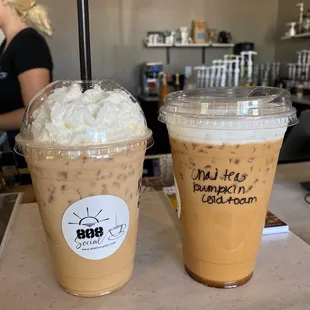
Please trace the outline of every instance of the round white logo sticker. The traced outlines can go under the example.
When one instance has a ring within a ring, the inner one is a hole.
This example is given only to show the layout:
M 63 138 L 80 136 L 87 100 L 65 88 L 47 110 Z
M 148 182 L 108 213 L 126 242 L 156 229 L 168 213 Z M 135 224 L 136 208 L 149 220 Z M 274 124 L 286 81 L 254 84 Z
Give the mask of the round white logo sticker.
M 65 239 L 70 248 L 77 254 L 82 257 L 91 260 L 98 260 L 106 258 L 116 252 L 122 244 L 127 234 L 129 225 L 129 210 L 126 202 L 117 196 L 107 195 L 98 195 L 85 198 L 74 203 L 65 211 L 62 220 L 62 231 Z

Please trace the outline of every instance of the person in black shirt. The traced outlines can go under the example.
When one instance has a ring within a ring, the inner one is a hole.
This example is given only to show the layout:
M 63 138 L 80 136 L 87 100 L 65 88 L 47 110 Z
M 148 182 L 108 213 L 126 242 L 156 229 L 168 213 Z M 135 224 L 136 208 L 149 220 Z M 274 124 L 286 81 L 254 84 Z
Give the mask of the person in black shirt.
M 35 94 L 51 82 L 53 65 L 51 54 L 47 44 L 43 36 L 36 30 L 28 25 L 32 25 L 45 34 L 52 35 L 52 26 L 46 9 L 32 0 L 0 0 L 0 27 L 6 38 L 0 47 L 0 131 L 6 131 L 10 145 L 13 148 L 15 144 L 15 137 L 19 132 L 20 126 L 25 109 Z M 18 158 L 19 165 L 25 166 L 25 162 Z

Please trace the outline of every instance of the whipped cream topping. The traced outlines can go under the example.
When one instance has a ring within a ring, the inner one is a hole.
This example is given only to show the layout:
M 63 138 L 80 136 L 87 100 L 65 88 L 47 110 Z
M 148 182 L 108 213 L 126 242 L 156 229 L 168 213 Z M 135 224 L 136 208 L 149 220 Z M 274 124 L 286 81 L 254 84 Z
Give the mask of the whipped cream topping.
M 46 98 L 44 102 L 38 109 L 33 112 L 33 121 L 31 129 L 33 140 L 37 142 L 57 144 L 69 146 L 82 145 L 93 145 L 102 144 L 131 139 L 145 135 L 147 128 L 143 114 L 140 105 L 136 102 L 132 101 L 129 94 L 121 90 L 107 91 L 103 90 L 97 85 L 83 93 L 80 84 L 73 84 L 73 85 L 56 89 Z

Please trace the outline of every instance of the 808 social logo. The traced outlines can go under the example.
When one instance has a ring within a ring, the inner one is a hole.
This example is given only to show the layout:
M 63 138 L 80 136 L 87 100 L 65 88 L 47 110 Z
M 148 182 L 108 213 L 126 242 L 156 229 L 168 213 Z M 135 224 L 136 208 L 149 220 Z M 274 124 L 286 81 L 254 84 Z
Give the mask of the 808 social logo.
M 64 237 L 69 247 L 77 254 L 87 259 L 96 260 L 102 259 L 111 255 L 120 248 L 125 239 L 128 232 L 129 222 L 129 210 L 126 202 L 117 196 L 107 195 L 97 195 L 88 197 L 73 203 L 65 212 L 62 219 L 62 229 Z

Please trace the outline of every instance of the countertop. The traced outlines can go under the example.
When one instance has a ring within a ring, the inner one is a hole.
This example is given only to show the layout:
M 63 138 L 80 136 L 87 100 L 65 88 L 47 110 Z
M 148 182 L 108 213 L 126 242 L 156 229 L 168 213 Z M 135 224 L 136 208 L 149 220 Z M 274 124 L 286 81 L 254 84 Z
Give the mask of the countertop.
M 297 104 L 308 105 L 310 106 L 310 97 L 308 96 L 303 96 L 302 98 L 298 98 L 296 95 L 292 95 L 291 98 L 293 103 Z
M 310 247 L 292 233 L 264 237 L 258 259 L 254 276 L 248 284 L 236 289 L 224 290 L 205 287 L 191 279 L 185 272 L 183 268 L 180 240 L 176 229 L 167 209 L 167 202 L 165 196 L 159 192 L 147 192 L 142 195 L 140 221 L 135 269 L 131 281 L 122 289 L 112 294 L 103 297 L 88 299 L 75 297 L 67 294 L 61 289 L 52 277 L 48 252 L 40 219 L 37 204 L 26 204 L 20 206 L 6 250 L 0 263 L 0 310 L 77 309 L 93 310 L 110 309 L 143 310 L 152 309 L 211 309 L 224 310 L 230 309 L 271 310 L 304 310 L 310 308 Z
M 1 260 L 1 255 L 4 250 L 4 246 L 2 245 L 6 243 L 6 239 L 9 237 L 10 227 L 7 226 L 13 222 L 9 220 L 11 219 L 14 220 L 14 216 L 23 196 L 21 193 L 7 193 L 3 194 L 0 194 L 0 262 Z
M 159 97 L 155 96 L 151 96 L 139 95 L 138 98 L 140 101 L 146 102 L 150 102 L 157 103 L 158 105 Z

